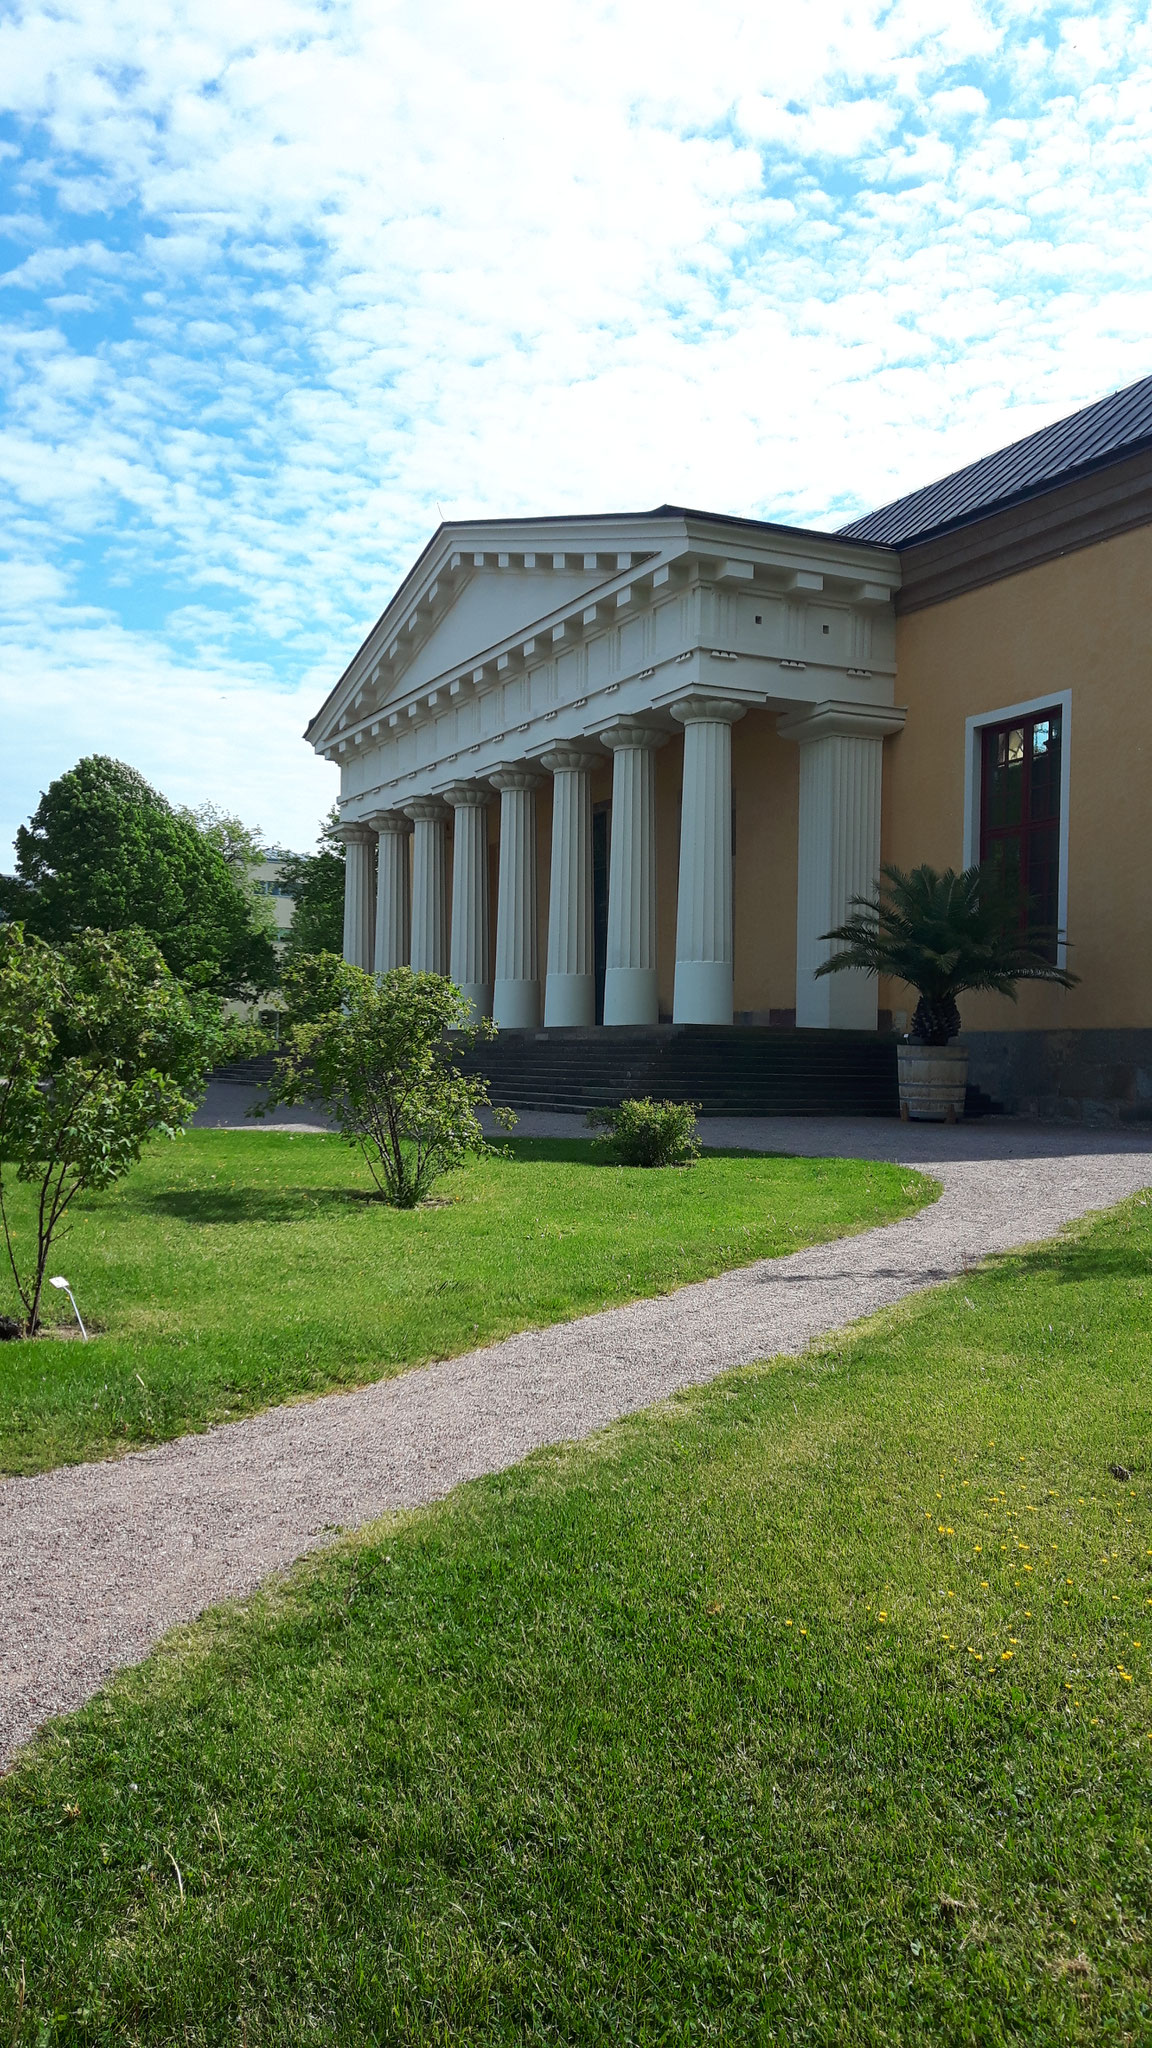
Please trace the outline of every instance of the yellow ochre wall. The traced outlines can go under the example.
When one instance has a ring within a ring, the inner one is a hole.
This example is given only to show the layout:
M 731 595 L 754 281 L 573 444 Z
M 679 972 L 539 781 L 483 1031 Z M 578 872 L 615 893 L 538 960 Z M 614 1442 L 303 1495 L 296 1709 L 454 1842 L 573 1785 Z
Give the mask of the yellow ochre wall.
M 1083 978 L 1076 989 L 1022 988 L 1017 1004 L 999 997 L 968 997 L 962 1004 L 963 1023 L 970 1029 L 1149 1027 L 1152 1023 L 1150 860 L 1152 853 L 1152 527 L 1143 527 L 898 619 L 896 700 L 908 708 L 906 728 L 884 746 L 883 859 L 906 868 L 926 860 L 938 867 L 962 864 L 966 718 L 1066 690 L 1071 692 L 1069 747 L 1068 966 Z M 911 1000 L 899 987 L 881 985 L 880 1004 L 899 1010 Z

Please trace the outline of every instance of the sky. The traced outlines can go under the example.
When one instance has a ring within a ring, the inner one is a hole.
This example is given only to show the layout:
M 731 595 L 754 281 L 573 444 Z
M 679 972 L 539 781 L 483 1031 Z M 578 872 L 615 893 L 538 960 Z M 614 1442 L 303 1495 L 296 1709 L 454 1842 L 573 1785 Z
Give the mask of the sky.
M 1149 0 L 1062 5 L 1033 0 L 547 0 L 242 0 L 0 0 L 0 865 L 47 782 L 89 751 L 127 759 L 175 801 L 237 811 L 270 842 L 305 850 L 336 793 L 336 770 L 311 755 L 301 731 L 441 517 L 638 509 L 666 502 L 831 528 L 1152 371 L 1152 23 Z

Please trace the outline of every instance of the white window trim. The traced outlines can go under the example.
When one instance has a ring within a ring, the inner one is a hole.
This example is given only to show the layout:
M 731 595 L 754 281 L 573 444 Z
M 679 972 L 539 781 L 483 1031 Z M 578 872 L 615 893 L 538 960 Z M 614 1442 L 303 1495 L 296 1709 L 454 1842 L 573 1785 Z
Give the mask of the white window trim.
M 1062 690 L 967 718 L 965 730 L 965 775 L 963 867 L 971 867 L 979 862 L 980 840 L 982 733 L 986 727 L 1000 725 L 1013 719 L 1030 717 L 1050 708 L 1060 708 L 1062 716 L 1057 922 L 1063 936 L 1058 942 L 1057 965 L 1067 966 L 1067 950 L 1071 733 L 1071 690 Z

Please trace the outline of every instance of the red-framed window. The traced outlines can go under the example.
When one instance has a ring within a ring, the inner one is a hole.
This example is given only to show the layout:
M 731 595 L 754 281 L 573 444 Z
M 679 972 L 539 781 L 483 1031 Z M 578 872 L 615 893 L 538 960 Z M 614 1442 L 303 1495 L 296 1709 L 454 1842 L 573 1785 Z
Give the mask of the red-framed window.
M 1021 928 L 1048 928 L 1043 950 L 1055 958 L 1055 933 L 1059 920 L 1062 716 L 1059 706 L 982 728 L 980 860 L 999 867 L 1008 886 L 1019 896 Z

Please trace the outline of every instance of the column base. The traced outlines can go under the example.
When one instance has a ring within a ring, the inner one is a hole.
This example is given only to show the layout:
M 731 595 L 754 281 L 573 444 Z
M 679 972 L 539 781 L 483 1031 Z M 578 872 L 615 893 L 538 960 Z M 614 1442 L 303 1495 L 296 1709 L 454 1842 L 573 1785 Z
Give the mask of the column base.
M 871 976 L 853 971 L 817 979 L 799 975 L 797 988 L 796 1021 L 798 1028 L 822 1028 L 876 1031 L 878 1023 L 877 984 Z
M 545 987 L 544 1022 L 545 1027 L 592 1026 L 595 1022 L 595 981 L 593 976 L 584 974 L 552 974 L 547 975 Z
M 678 961 L 675 970 L 673 1019 L 677 1023 L 720 1025 L 731 1025 L 733 1020 L 733 977 L 731 965 L 721 962 Z
M 642 1025 L 657 1024 L 659 1017 L 658 980 L 656 971 L 636 968 L 607 969 L 605 980 L 604 1025 Z
M 473 1020 L 490 1016 L 492 1011 L 492 990 L 490 985 L 462 982 L 457 984 L 462 994 L 472 1005 Z
M 540 1021 L 539 982 L 535 980 L 498 980 L 494 983 L 492 1011 L 493 1019 L 499 1028 L 536 1028 Z

